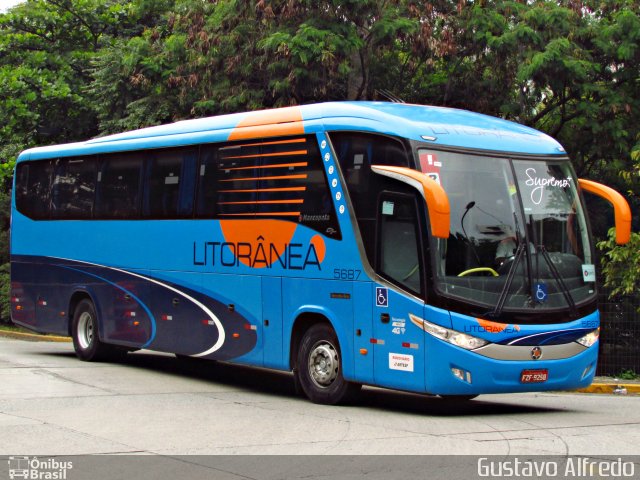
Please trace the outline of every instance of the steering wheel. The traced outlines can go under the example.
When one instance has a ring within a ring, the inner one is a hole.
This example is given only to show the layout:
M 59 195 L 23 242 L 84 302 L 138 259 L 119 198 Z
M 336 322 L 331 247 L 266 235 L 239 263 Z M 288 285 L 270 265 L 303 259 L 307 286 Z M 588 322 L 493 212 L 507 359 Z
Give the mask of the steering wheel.
M 419 265 L 417 262 L 415 265 L 403 279 L 402 277 L 402 281 L 406 281 L 407 280 L 413 275 L 416 273 L 419 267 Z
M 478 267 L 480 268 L 475 268 L 469 269 L 458 274 L 459 277 L 467 276 L 469 274 L 481 272 L 487 272 L 491 273 L 491 275 L 495 277 L 499 276 L 498 272 L 496 272 L 493 268 L 487 267 Z

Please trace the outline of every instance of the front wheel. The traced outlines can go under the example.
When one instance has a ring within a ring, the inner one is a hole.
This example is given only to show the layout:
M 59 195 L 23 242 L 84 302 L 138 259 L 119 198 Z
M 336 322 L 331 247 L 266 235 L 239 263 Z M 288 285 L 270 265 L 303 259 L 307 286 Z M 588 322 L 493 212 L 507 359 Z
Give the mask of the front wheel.
M 329 325 L 323 324 L 317 324 L 308 329 L 303 337 L 298 351 L 296 375 L 298 383 L 307 397 L 315 403 L 332 405 L 352 400 L 360 389 L 361 385 L 346 381 L 343 377 L 342 371 L 340 347 L 335 333 Z
M 98 334 L 98 324 L 96 312 L 93 303 L 87 299 L 83 299 L 78 304 L 75 310 L 72 325 L 72 335 L 75 352 L 78 358 L 85 361 L 98 361 L 107 359 L 113 351 L 112 347 L 100 341 Z

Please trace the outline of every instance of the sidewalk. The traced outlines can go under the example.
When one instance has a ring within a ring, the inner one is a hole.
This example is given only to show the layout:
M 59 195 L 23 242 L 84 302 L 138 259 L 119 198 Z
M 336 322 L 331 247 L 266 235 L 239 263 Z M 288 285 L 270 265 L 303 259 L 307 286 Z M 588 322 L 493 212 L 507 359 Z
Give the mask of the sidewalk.
M 595 377 L 594 382 L 587 388 L 576 390 L 578 392 L 585 393 L 608 394 L 618 394 L 622 395 L 631 394 L 635 395 L 640 394 L 640 380 L 631 380 L 619 379 L 612 377 Z
M 21 332 L 17 331 L 5 330 L 0 329 L 0 337 L 17 339 L 21 340 L 30 341 L 38 341 L 61 342 L 70 342 L 72 341 L 70 337 L 66 337 L 51 335 L 46 335 L 28 332 Z

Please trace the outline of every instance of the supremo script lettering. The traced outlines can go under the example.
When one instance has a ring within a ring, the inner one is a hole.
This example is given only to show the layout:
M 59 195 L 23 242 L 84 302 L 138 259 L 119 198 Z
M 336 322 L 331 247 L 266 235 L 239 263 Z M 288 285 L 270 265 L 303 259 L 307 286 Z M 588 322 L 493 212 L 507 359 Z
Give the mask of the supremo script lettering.
M 539 177 L 535 168 L 527 168 L 525 172 L 527 179 L 525 182 L 526 186 L 534 188 L 531 191 L 531 200 L 534 205 L 539 205 L 543 199 L 544 189 L 546 187 L 567 188 L 570 184 L 572 178 L 566 178 L 560 179 L 553 177 Z
M 275 266 L 279 266 L 284 269 L 299 270 L 305 270 L 310 267 L 314 267 L 321 271 L 321 262 L 313 242 L 306 245 L 299 243 L 288 243 L 276 245 L 272 243 L 260 242 L 253 244 L 240 242 L 236 243 L 230 242 L 193 242 L 193 264 L 197 266 L 212 265 L 210 266 L 237 267 L 242 264 L 254 268 L 271 268 Z

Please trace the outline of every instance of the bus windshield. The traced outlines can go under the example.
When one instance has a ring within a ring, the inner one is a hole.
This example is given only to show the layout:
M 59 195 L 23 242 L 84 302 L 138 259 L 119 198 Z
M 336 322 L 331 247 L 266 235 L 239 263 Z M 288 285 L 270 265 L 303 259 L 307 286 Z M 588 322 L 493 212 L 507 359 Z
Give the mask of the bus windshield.
M 450 235 L 448 239 L 434 239 L 436 287 L 441 294 L 479 306 L 486 307 L 488 312 L 567 308 L 592 300 L 595 293 L 595 275 L 590 241 L 583 208 L 578 194 L 576 177 L 567 158 L 514 159 L 419 149 L 421 170 L 442 185 L 449 198 L 451 209 Z

